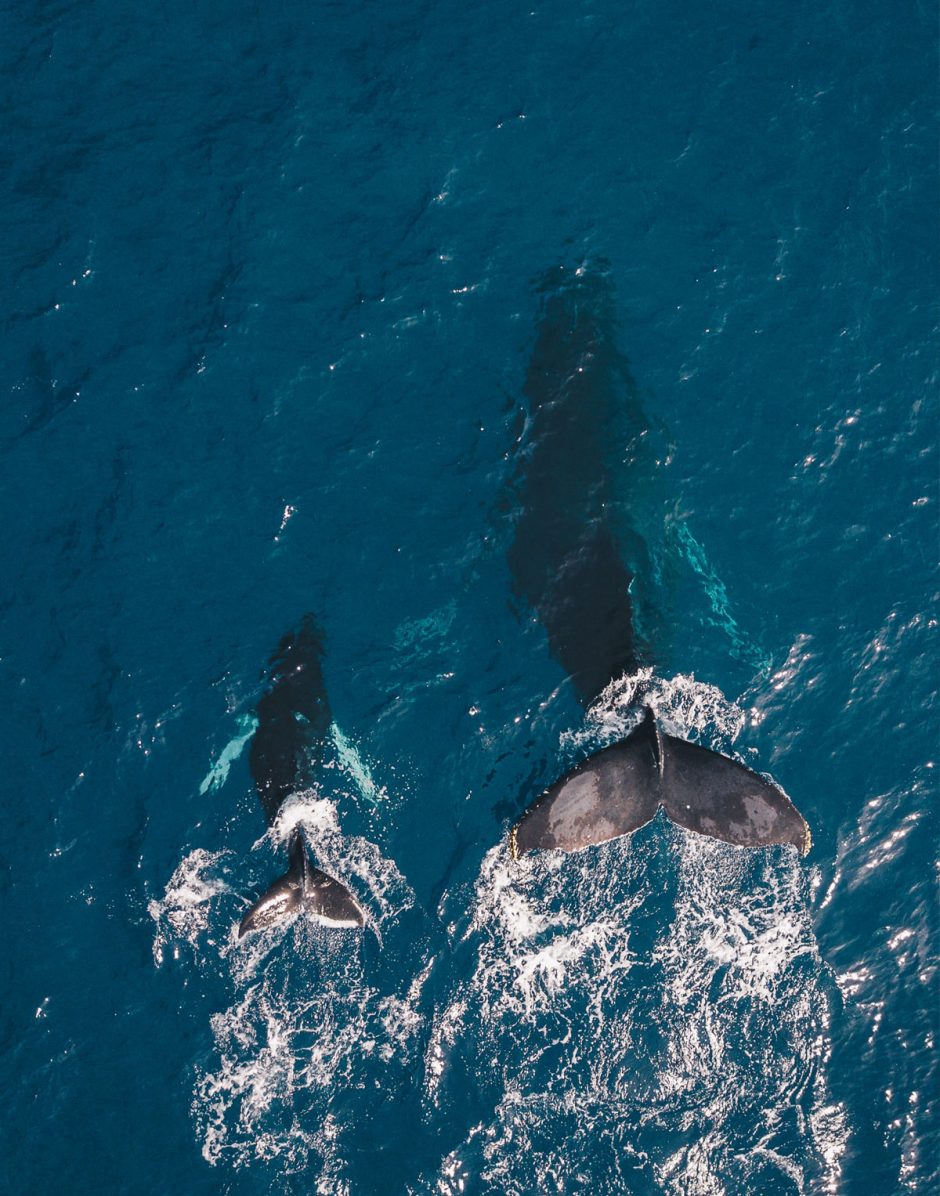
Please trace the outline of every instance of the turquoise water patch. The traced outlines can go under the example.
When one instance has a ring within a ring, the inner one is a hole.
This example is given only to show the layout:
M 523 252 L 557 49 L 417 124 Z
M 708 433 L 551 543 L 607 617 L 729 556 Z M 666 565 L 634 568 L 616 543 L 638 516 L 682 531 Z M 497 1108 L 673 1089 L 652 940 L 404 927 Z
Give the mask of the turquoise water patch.
M 743 632 L 732 613 L 730 600 L 725 585 L 709 561 L 704 548 L 694 536 L 686 522 L 678 520 L 674 525 L 682 556 L 700 580 L 705 594 L 709 602 L 714 625 L 724 632 L 730 642 L 732 655 L 764 674 L 770 671 L 771 657 Z
M 457 612 L 457 599 L 453 599 L 424 617 L 403 621 L 395 630 L 394 642 L 397 651 L 423 651 L 434 641 L 439 641 L 449 632 Z

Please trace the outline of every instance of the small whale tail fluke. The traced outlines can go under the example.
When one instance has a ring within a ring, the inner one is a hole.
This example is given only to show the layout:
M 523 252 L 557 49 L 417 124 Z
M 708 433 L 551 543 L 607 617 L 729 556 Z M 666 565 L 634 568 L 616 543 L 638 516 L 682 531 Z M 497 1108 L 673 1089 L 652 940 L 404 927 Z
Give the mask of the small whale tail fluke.
M 645 708 L 643 721 L 625 740 L 601 750 L 574 767 L 531 805 L 510 834 L 510 849 L 514 858 L 536 848 L 575 851 L 633 832 L 649 821 L 661 805 L 671 820 L 686 829 L 739 846 L 753 847 L 792 843 L 805 856 L 812 842 L 809 827 L 787 796 L 772 783 L 731 758 L 661 732 L 651 709 Z
M 288 919 L 302 910 L 324 925 L 335 928 L 363 927 L 365 919 L 363 911 L 350 892 L 343 884 L 314 866 L 310 859 L 302 832 L 298 830 L 291 837 L 289 851 L 290 866 L 285 874 L 277 879 L 250 909 L 240 923 L 238 933 L 239 939 L 250 931 L 267 928 Z

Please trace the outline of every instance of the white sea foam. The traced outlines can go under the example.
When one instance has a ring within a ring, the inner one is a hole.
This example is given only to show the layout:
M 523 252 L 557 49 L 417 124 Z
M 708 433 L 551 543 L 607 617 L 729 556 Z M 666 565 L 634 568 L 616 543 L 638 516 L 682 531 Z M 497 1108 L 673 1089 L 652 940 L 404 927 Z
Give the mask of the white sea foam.
M 535 854 L 513 864 L 503 848 L 486 854 L 465 921 L 452 928 L 456 945 L 471 957 L 472 980 L 457 986 L 435 1015 L 426 1059 L 425 1088 L 430 1117 L 472 1089 L 477 1116 L 427 1186 L 441 1192 L 522 1193 L 579 1190 L 591 1180 L 597 1190 L 659 1190 L 696 1196 L 784 1183 L 800 1192 L 837 1191 L 847 1139 L 847 1116 L 827 1089 L 833 981 L 820 958 L 809 912 L 809 877 L 790 849 L 750 852 L 686 833 L 661 818 L 647 831 L 572 855 Z M 590 712 L 583 729 L 565 737 L 564 748 L 588 750 L 621 737 L 632 725 L 631 704 L 640 690 L 669 729 L 726 750 L 745 722 L 743 709 L 691 677 L 659 680 L 646 673 L 612 684 Z
M 827 1083 L 830 1042 L 832 980 L 820 957 L 809 912 L 808 878 L 796 855 L 789 850 L 753 853 L 674 830 L 678 885 L 673 924 L 653 953 L 662 970 L 662 1018 L 671 1030 L 658 1071 L 661 1094 L 678 1107 L 694 1108 L 704 1135 L 695 1146 L 684 1144 L 653 1167 L 667 1190 L 696 1193 L 725 1190 L 732 1175 L 750 1189 L 762 1186 L 770 1168 L 790 1180 L 798 1191 L 839 1191 L 840 1163 L 846 1144 L 845 1112 L 830 1100 Z M 751 1165 L 742 1161 L 750 1149 L 755 1155 Z
M 269 960 L 257 969 L 252 982 L 243 977 L 235 1004 L 212 1017 L 213 1052 L 198 1070 L 192 1110 L 206 1161 L 241 1167 L 263 1159 L 276 1159 L 280 1172 L 311 1170 L 320 1177 L 318 1191 L 346 1191 L 344 1139 L 354 1130 L 333 1107 L 349 1107 L 342 1094 L 376 1086 L 395 1060 L 406 1061 L 420 1022 L 410 990 L 401 997 L 384 995 L 365 981 L 358 953 L 334 934 L 308 926 L 292 941 L 289 959 Z
M 681 674 L 671 678 L 658 677 L 649 667 L 611 681 L 588 710 L 581 728 L 563 733 L 561 740 L 562 749 L 592 750 L 623 738 L 640 720 L 639 702 L 651 706 L 659 719 L 670 732 L 714 747 L 729 746 L 745 726 L 746 714 L 741 706 L 725 697 L 716 686 L 696 680 L 694 676 Z
M 396 866 L 369 840 L 342 834 L 336 805 L 311 789 L 293 796 L 247 859 L 236 861 L 232 853 L 194 850 L 178 865 L 161 900 L 151 902 L 150 911 L 155 923 L 154 954 L 158 964 L 185 953 L 199 972 L 220 979 L 234 992 L 231 1005 L 211 1018 L 212 1049 L 198 1065 L 192 1110 L 206 1160 L 238 1166 L 275 1158 L 282 1173 L 314 1168 L 318 1192 L 348 1192 L 340 1143 L 347 1129 L 331 1110 L 336 1093 L 375 1084 L 375 1075 L 409 1054 L 421 1023 L 417 1008 L 428 967 L 402 991 L 382 992 L 366 979 L 361 957 L 362 933 L 325 930 L 304 919 L 237 939 L 237 922 L 245 907 L 245 894 L 264 887 L 284 864 L 284 847 L 294 829 L 302 826 L 317 865 L 349 885 L 367 912 L 368 928 L 378 936 L 413 904 L 413 894 Z
M 208 937 L 213 904 L 231 891 L 228 879 L 231 854 L 225 851 L 213 852 L 197 848 L 188 854 L 177 867 L 169 881 L 162 899 L 149 901 L 148 910 L 155 924 L 153 947 L 154 959 L 158 966 L 164 963 L 168 953 L 178 959 L 184 946 L 198 952 L 202 937 Z
M 262 887 L 293 829 L 302 824 L 318 864 L 347 883 L 362 901 L 379 936 L 414 900 L 398 869 L 368 840 L 342 835 L 336 805 L 313 790 L 295 795 L 238 870 L 251 874 L 233 885 L 234 860 L 225 853 L 191 852 L 175 872 L 162 901 L 152 903 L 157 961 L 186 945 L 200 968 L 217 971 L 233 989 L 233 1002 L 212 1018 L 212 1048 L 198 1064 L 192 1111 L 206 1160 L 238 1167 L 275 1160 L 278 1171 L 316 1174 L 317 1192 L 352 1191 L 353 1105 L 342 1094 L 404 1084 L 423 1054 L 427 1120 L 465 1118 L 465 1129 L 436 1172 L 418 1179 L 416 1191 L 514 1193 L 577 1191 L 592 1181 L 598 1190 L 646 1189 L 695 1196 L 784 1184 L 799 1192 L 838 1191 L 848 1132 L 846 1113 L 828 1090 L 832 984 L 817 949 L 808 909 L 809 877 L 788 849 L 752 853 L 682 832 L 661 818 L 649 830 L 573 855 L 537 853 L 514 863 L 503 845 L 486 853 L 459 920 L 449 927 L 451 951 L 424 958 L 412 980 L 383 980 L 362 962 L 360 935 L 325 931 L 303 920 L 237 941 L 234 930 L 247 890 Z M 659 680 L 647 673 L 611 685 L 563 747 L 589 751 L 628 732 L 638 690 L 671 730 L 728 751 L 745 720 L 742 708 L 690 677 Z M 423 996 L 432 977 L 443 989 L 429 1025 Z

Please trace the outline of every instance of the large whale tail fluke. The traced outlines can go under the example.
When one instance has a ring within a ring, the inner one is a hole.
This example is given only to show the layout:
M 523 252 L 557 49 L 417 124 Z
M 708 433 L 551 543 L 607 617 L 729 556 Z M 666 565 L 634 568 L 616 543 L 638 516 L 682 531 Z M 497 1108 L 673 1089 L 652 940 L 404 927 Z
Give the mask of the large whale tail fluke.
M 365 920 L 363 911 L 347 888 L 342 883 L 312 865 L 302 832 L 298 830 L 292 834 L 289 849 L 289 867 L 287 872 L 275 881 L 246 914 L 239 925 L 238 935 L 239 939 L 250 931 L 267 928 L 291 917 L 302 910 L 321 923 L 334 928 L 362 927 Z
M 661 805 L 672 821 L 689 830 L 739 846 L 754 847 L 791 843 L 805 856 L 812 842 L 809 827 L 787 796 L 771 782 L 729 757 L 662 732 L 651 709 L 646 706 L 641 724 L 624 740 L 600 751 L 575 766 L 531 805 L 510 834 L 510 849 L 514 858 L 533 849 L 579 850 L 635 831 L 649 821 Z

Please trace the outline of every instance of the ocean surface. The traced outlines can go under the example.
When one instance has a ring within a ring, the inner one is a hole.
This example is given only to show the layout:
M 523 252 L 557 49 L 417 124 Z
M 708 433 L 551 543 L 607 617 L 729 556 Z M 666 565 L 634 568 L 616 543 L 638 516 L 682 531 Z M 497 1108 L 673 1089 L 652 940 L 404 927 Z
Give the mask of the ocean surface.
M 0 1192 L 32 1193 L 675 1194 L 935 1192 L 938 1181 L 937 770 L 937 7 L 926 2 L 485 2 L 88 4 L 21 1 L 2 6 L 0 649 L 2 820 L 0 835 Z M 672 531 L 655 661 L 583 711 L 531 613 L 519 608 L 507 569 L 525 375 L 539 320 L 539 280 L 554 268 L 602 270 L 615 295 L 618 345 L 665 452 L 647 510 Z M 574 855 L 508 856 L 507 831 L 534 795 L 579 757 L 630 728 L 639 683 L 674 731 L 738 756 L 785 787 L 812 827 L 813 849 L 744 852 L 655 821 L 634 836 Z M 335 723 L 320 775 L 267 834 L 245 751 L 271 651 L 311 611 L 326 631 L 325 677 Z M 301 821 L 320 864 L 349 883 L 369 913 L 366 932 L 329 932 L 306 921 L 236 942 L 237 920 L 284 864 L 283 839 Z

